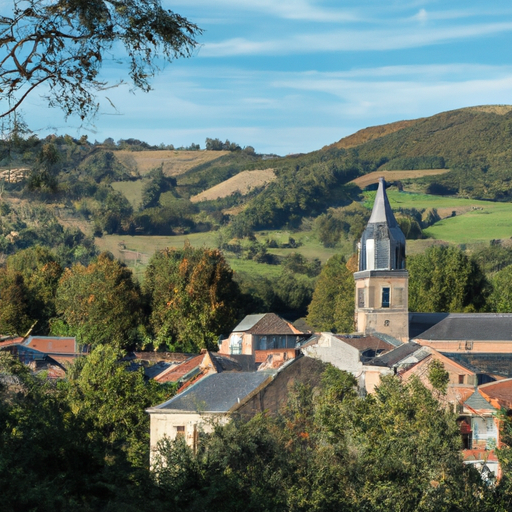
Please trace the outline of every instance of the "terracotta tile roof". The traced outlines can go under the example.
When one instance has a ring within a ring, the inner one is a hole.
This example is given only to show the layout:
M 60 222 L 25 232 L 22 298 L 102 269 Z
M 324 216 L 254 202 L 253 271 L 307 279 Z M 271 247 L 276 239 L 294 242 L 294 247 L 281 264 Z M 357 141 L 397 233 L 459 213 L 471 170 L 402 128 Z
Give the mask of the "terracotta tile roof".
M 182 363 L 178 365 L 174 365 L 158 375 L 155 379 L 156 381 L 161 383 L 166 382 L 177 382 L 186 375 L 200 366 L 205 355 L 201 354 L 200 355 L 193 357 Z
M 4 339 L 0 338 L 0 348 L 21 344 L 24 340 L 24 338 L 22 337 L 8 337 Z
M 301 335 L 303 333 L 297 329 L 290 323 L 273 313 L 266 313 L 268 314 L 254 315 L 248 315 L 236 326 L 233 332 L 245 332 L 257 335 Z
M 498 460 L 493 450 L 489 450 L 467 449 L 462 451 L 464 461 L 479 461 L 483 460 L 491 462 L 497 462 Z
M 512 378 L 499 381 L 493 382 L 482 385 L 478 388 L 481 394 L 492 403 L 503 407 L 512 408 Z
M 78 352 L 76 345 L 76 339 L 73 337 L 44 337 L 30 336 L 23 344 L 26 346 L 44 353 L 74 354 Z

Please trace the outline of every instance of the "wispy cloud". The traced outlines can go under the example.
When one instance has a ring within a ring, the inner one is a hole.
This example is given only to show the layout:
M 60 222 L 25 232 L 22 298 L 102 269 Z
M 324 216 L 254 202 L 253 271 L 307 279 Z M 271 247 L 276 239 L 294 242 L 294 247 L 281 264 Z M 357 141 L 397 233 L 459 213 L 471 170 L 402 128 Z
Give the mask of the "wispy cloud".
M 319 6 L 319 2 L 304 0 L 230 0 L 217 0 L 215 3 L 215 10 L 221 9 L 241 13 L 258 13 L 283 19 L 290 20 L 306 20 L 312 22 L 328 22 L 359 21 L 364 20 L 366 16 L 357 15 L 359 8 L 354 7 L 350 9 L 345 8 L 333 7 L 328 8 Z M 190 8 L 191 6 L 209 9 L 212 7 L 212 2 L 208 0 L 191 0 L 182 4 Z M 172 8 L 177 8 L 180 4 L 175 2 Z
M 281 55 L 327 51 L 331 52 L 340 51 L 384 51 L 423 47 L 453 41 L 485 36 L 512 31 L 512 22 L 507 22 L 480 24 L 433 28 L 412 28 L 369 30 L 356 31 L 352 30 L 341 30 L 318 33 L 301 34 L 290 37 L 259 41 L 242 38 L 235 38 L 216 43 L 207 43 L 198 55 L 205 57 L 222 57 L 248 55 Z

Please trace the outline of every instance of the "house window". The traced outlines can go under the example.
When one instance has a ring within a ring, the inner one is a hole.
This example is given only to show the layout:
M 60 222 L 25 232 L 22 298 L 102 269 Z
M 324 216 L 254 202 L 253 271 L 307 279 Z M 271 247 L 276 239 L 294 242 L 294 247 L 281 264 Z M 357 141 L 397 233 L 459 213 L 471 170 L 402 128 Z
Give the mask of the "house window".
M 390 306 L 390 288 L 388 287 L 384 287 L 386 288 L 382 288 L 382 307 L 385 308 L 389 308 Z
M 459 384 L 464 384 L 465 376 L 463 375 L 459 375 L 458 378 Z
M 185 436 L 185 426 L 177 426 L 176 429 L 176 438 Z

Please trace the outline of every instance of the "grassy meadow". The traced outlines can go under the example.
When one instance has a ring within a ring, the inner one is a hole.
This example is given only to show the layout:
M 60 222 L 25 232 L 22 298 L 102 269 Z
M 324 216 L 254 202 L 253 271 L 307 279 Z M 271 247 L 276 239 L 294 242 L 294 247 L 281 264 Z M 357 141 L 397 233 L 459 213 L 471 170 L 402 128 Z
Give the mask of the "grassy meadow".
M 130 181 L 126 181 L 112 182 L 111 185 L 113 189 L 123 194 L 130 203 L 135 210 L 140 206 L 142 199 L 142 190 L 144 183 L 147 181 L 143 179 L 142 180 Z
M 421 240 L 407 240 L 407 254 L 412 255 L 420 253 L 430 246 L 444 243 L 471 246 L 486 244 L 493 239 L 508 239 L 512 237 L 512 203 L 500 203 L 461 198 L 404 193 L 391 189 L 387 193 L 393 210 L 414 208 L 418 210 L 436 208 L 443 219 L 423 231 L 429 238 Z M 167 247 L 182 248 L 186 241 L 195 247 L 218 247 L 224 233 L 220 231 L 173 236 L 147 236 L 107 235 L 94 239 L 98 248 L 112 252 L 115 256 L 123 260 L 123 249 L 140 253 L 140 258 L 136 257 L 136 261 L 126 261 L 138 277 L 142 276 L 149 257 L 155 252 Z M 353 241 L 343 240 L 334 248 L 324 248 L 313 231 L 264 230 L 254 233 L 258 242 L 263 243 L 269 240 L 274 240 L 278 246 L 289 243 L 291 237 L 299 244 L 297 248 L 268 248 L 266 252 L 281 257 L 297 252 L 309 259 L 318 258 L 323 264 L 332 256 L 340 253 L 348 258 L 355 250 Z M 226 258 L 235 272 L 244 272 L 277 279 L 281 274 L 283 268 L 278 265 L 269 265 L 243 259 L 231 253 L 227 253 Z M 136 195 L 135 182 L 120 182 L 115 184 L 116 188 L 124 193 L 133 202 L 140 201 Z M 365 192 L 364 205 L 371 209 L 375 196 L 375 192 Z M 251 242 L 241 241 L 242 246 Z
M 220 232 L 207 232 L 173 236 L 147 236 L 105 235 L 94 240 L 100 251 L 109 251 L 117 258 L 123 260 L 123 249 L 142 254 L 137 263 L 126 261 L 138 276 L 143 275 L 147 259 L 155 252 L 167 247 L 181 248 L 186 241 L 194 247 L 209 247 L 214 248 L 219 245 Z M 325 248 L 318 240 L 312 231 L 302 231 L 296 232 L 281 230 L 255 232 L 256 239 L 261 242 L 268 240 L 274 240 L 279 244 L 288 243 L 290 236 L 300 245 L 296 248 L 269 248 L 267 252 L 277 256 L 284 257 L 294 252 L 299 253 L 309 259 L 318 258 L 323 264 L 332 256 L 341 252 L 348 258 L 353 252 L 353 243 L 345 240 L 337 248 Z M 252 260 L 245 260 L 227 252 L 226 259 L 235 272 L 245 272 L 275 278 L 281 275 L 282 267 L 278 265 L 270 265 L 258 263 Z M 242 241 L 242 245 L 249 242 Z
M 425 235 L 435 240 L 456 244 L 473 244 L 484 243 L 494 239 L 507 239 L 512 237 L 512 203 L 502 203 L 444 196 L 435 196 L 424 194 L 418 194 L 402 193 L 395 190 L 388 190 L 388 197 L 393 210 L 415 208 L 419 210 L 430 208 L 436 208 L 442 220 L 424 230 Z M 365 196 L 365 206 L 371 207 L 375 197 L 375 192 L 367 192 Z

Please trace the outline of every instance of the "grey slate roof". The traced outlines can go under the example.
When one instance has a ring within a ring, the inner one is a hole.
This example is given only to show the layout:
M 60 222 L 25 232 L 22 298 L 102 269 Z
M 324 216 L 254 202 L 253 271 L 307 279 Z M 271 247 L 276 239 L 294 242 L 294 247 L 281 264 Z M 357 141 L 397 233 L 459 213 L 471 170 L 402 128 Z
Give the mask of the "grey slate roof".
M 449 353 L 443 352 L 443 355 L 451 359 L 465 367 L 476 374 L 481 374 L 501 376 L 511 378 L 512 376 L 512 354 L 506 353 Z
M 387 334 L 377 332 L 373 332 L 372 335 L 396 347 L 403 345 L 403 342 Z
M 233 332 L 243 332 L 249 330 L 265 316 L 265 314 L 256 314 L 252 315 L 249 315 L 245 316 L 242 320 L 233 330 Z
M 383 178 L 379 178 L 379 185 L 372 211 L 369 221 L 362 235 L 359 262 L 359 271 L 372 270 L 397 270 L 404 269 L 405 265 L 405 237 L 398 224 L 391 209 L 385 190 L 385 183 Z
M 385 192 L 385 185 L 384 178 L 379 178 L 378 190 L 375 199 L 369 223 L 386 223 L 390 229 L 398 226 L 397 222 L 392 211 L 389 201 Z
M 430 328 L 415 337 L 419 339 L 430 340 L 467 340 L 512 341 L 512 314 L 506 313 L 452 313 Z
M 463 403 L 472 409 L 479 410 L 485 409 L 492 410 L 496 410 L 496 408 L 491 405 L 477 390 Z
M 413 353 L 421 349 L 420 345 L 411 341 L 410 343 L 406 343 L 382 355 L 378 356 L 374 358 L 366 364 L 370 365 L 390 367 L 390 368 Z
M 266 381 L 271 381 L 276 372 L 261 371 L 263 372 L 225 372 L 218 374 L 213 374 L 204 378 L 183 392 L 153 409 L 170 410 L 193 412 L 227 412 L 238 403 L 242 401 Z
M 409 338 L 412 339 L 421 337 L 420 335 L 441 321 L 449 315 L 448 313 L 409 313 Z

